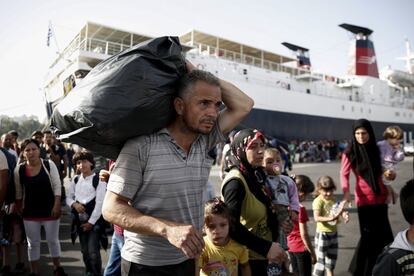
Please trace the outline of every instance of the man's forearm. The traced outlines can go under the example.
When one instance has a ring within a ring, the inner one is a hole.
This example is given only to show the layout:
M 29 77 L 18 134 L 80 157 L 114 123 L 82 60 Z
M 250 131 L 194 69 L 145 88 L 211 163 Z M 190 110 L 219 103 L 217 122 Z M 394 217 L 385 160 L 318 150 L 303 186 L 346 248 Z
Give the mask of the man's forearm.
M 227 132 L 231 130 L 240 123 L 243 119 L 251 110 L 255 102 L 247 95 L 238 88 L 232 84 L 226 81 L 220 79 L 220 83 L 222 94 L 222 100 L 226 107 L 223 114 L 220 124 L 223 132 Z

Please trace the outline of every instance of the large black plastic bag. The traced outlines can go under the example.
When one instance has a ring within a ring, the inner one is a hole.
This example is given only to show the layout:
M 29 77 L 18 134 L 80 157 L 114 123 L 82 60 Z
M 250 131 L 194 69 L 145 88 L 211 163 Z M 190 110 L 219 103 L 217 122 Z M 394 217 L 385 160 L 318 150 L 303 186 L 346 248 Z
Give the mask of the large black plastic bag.
M 181 53 L 182 49 L 177 37 L 161 37 L 144 42 L 105 60 L 92 69 L 89 73 L 56 107 L 53 112 L 50 125 L 63 141 L 77 144 L 90 150 L 97 154 L 113 159 L 117 157 L 125 141 L 132 137 L 151 133 L 166 126 L 174 116 L 174 110 L 172 104 L 178 79 L 186 72 L 185 61 Z

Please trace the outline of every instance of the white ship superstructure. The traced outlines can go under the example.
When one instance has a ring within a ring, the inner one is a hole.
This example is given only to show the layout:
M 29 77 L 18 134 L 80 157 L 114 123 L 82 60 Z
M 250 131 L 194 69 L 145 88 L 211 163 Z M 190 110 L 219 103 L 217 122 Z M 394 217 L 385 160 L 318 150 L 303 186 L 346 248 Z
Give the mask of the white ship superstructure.
M 255 103 L 254 109 L 247 119 L 243 122 L 243 126 L 254 127 L 264 130 L 268 135 L 286 139 L 337 139 L 348 138 L 350 126 L 355 119 L 366 118 L 373 122 L 374 127 L 379 134 L 389 124 L 398 124 L 407 132 L 406 137 L 411 138 L 414 131 L 414 85 L 409 79 L 414 76 L 408 73 L 402 76 L 408 80 L 396 81 L 396 75 L 406 72 L 387 71 L 388 81 L 369 75 L 352 75 L 345 77 L 338 77 L 314 72 L 307 66 L 295 66 L 298 59 L 277 54 L 194 30 L 180 37 L 187 59 L 200 69 L 209 71 L 216 75 L 233 83 L 254 99 Z M 125 49 L 151 38 L 151 37 L 128 32 L 93 23 L 87 23 L 52 66 L 45 88 L 50 109 L 67 93 L 99 62 Z M 363 63 L 369 67 L 372 57 L 368 56 L 358 59 Z

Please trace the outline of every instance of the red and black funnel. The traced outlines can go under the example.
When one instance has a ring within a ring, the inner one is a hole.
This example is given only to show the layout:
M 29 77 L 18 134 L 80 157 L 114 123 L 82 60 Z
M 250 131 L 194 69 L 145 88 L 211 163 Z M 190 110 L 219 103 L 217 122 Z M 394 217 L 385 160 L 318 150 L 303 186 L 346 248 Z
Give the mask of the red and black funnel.
M 354 34 L 355 34 L 355 45 L 352 45 L 351 54 L 352 61 L 350 64 L 349 73 L 355 75 L 379 77 L 378 70 L 377 62 L 373 43 L 369 37 L 373 32 L 373 31 L 367 28 L 353 25 L 349 24 L 340 24 L 339 26 Z

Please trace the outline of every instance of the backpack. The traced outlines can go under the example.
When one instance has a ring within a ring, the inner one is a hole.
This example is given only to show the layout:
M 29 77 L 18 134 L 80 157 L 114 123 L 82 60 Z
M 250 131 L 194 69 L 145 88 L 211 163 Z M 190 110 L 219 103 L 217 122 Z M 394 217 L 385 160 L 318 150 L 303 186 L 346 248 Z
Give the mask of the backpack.
M 4 201 L 7 206 L 15 201 L 15 196 L 16 190 L 14 178 L 14 170 L 17 164 L 15 156 L 14 156 L 8 152 L 8 150 L 2 147 L 0 147 L 0 149 L 4 154 L 7 160 L 8 168 L 8 175 L 9 175 L 8 179 L 6 196 Z
M 94 177 L 93 178 L 93 182 L 92 184 L 95 190 L 96 190 L 96 189 L 99 184 L 99 175 L 95 173 Z M 74 180 L 74 182 L 76 185 L 79 180 L 79 175 L 76 175 L 73 180 Z

